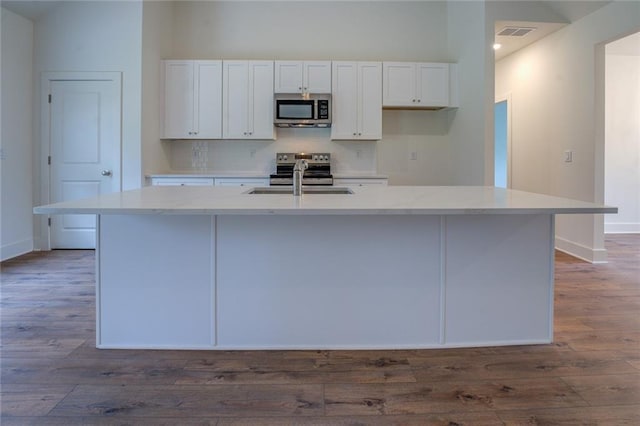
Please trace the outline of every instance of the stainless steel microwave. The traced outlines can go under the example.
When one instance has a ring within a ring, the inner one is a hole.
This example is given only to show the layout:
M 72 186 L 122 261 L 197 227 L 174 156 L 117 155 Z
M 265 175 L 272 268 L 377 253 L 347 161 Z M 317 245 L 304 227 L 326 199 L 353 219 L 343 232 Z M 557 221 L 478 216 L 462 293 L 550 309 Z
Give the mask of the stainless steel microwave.
M 278 127 L 331 127 L 331 94 L 275 94 L 274 101 L 274 124 Z

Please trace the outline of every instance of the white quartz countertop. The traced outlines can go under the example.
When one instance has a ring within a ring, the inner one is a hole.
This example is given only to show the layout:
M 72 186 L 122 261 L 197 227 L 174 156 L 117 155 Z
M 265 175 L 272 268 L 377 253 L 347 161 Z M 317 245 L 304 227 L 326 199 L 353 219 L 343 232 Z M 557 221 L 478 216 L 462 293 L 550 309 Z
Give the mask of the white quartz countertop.
M 75 213 L 98 214 L 210 214 L 214 215 L 237 214 L 261 215 L 268 214 L 301 215 L 398 214 L 402 215 L 421 214 L 447 215 L 462 214 L 541 214 L 617 213 L 617 208 L 586 202 L 520 191 L 490 187 L 452 186 L 377 186 L 353 187 L 353 194 L 305 194 L 299 197 L 288 194 L 248 194 L 248 187 L 182 186 L 153 186 L 140 189 L 108 194 L 95 198 L 57 203 L 34 208 L 35 214 L 60 214 Z
M 183 178 L 185 177 L 192 178 L 248 178 L 246 179 L 257 178 L 269 178 L 270 174 L 258 172 L 178 172 L 168 172 L 164 173 L 153 173 L 145 175 L 148 178 Z M 388 179 L 387 175 L 364 173 L 350 173 L 334 173 L 333 176 L 336 179 Z

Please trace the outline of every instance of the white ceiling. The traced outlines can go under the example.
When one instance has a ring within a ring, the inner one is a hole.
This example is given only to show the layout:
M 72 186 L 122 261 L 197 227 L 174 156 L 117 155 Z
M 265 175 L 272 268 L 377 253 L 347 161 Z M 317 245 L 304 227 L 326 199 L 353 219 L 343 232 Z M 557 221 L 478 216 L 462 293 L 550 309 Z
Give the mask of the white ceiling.
M 60 1 L 41 1 L 19 0 L 15 0 L 11 1 L 1 0 L 0 5 L 9 10 L 32 21 L 36 21 L 41 17 L 47 14 L 61 3 Z
M 494 42 L 500 44 L 501 48 L 495 51 L 495 60 L 497 61 L 514 52 L 522 48 L 539 40 L 557 30 L 569 24 L 566 23 L 548 23 L 521 21 L 496 21 L 494 25 Z M 513 36 L 499 36 L 497 35 L 503 28 L 511 26 L 525 28 L 534 28 L 536 29 L 521 37 Z
M 568 24 L 577 20 L 589 14 L 611 2 L 612 1 L 576 0 L 536 0 L 544 4 L 565 21 L 561 23 L 510 21 L 496 21 L 495 26 L 495 34 L 505 27 L 511 25 L 537 28 L 524 37 L 496 37 L 495 41 L 503 45 L 495 54 L 496 61 L 546 36 Z M 28 19 L 36 21 L 59 5 L 61 1 L 50 0 L 42 1 L 20 0 L 0 0 L 0 5 Z
M 512 53 L 525 47 L 535 42 L 569 24 L 578 20 L 612 2 L 611 1 L 577 0 L 537 0 L 552 11 L 558 18 L 558 22 L 539 22 L 517 21 L 496 21 L 494 27 L 494 34 L 498 33 L 506 26 L 534 27 L 535 30 L 522 37 L 513 37 L 495 36 L 494 42 L 501 44 L 501 48 L 495 52 L 495 60 L 497 61 Z
M 606 45 L 606 54 L 622 55 L 635 56 L 640 56 L 640 32 L 636 33 L 618 40 L 610 43 Z

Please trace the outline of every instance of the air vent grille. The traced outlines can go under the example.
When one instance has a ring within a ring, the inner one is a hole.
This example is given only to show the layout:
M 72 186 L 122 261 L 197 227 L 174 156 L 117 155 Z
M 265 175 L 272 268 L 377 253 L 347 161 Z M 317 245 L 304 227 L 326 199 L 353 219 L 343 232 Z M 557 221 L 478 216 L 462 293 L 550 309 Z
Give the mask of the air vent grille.
M 497 33 L 498 36 L 521 37 L 525 36 L 537 28 L 531 27 L 522 27 L 508 26 L 505 27 Z

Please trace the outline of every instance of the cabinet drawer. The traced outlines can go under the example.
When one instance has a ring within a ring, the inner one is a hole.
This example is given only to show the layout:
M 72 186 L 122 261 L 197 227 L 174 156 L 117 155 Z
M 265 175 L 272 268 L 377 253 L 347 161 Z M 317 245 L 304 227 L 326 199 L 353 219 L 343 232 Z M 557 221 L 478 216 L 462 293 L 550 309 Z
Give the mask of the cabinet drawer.
M 388 179 L 384 178 L 338 178 L 334 180 L 334 186 L 359 186 L 380 185 L 384 185 L 384 186 L 388 185 Z
M 269 178 L 218 178 L 214 180 L 216 186 L 239 186 L 258 187 L 269 186 Z
M 214 186 L 214 178 L 187 177 L 181 178 L 169 178 L 157 177 L 151 179 L 151 185 L 156 186 Z

